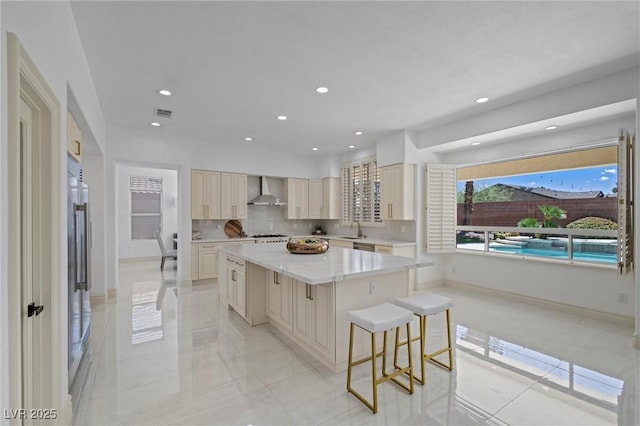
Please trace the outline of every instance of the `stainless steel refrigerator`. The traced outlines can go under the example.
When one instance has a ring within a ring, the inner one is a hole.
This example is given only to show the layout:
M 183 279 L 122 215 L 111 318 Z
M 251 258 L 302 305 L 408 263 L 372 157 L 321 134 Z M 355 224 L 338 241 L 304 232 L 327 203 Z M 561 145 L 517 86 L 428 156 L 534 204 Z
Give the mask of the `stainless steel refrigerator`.
M 90 297 L 90 256 L 91 246 L 89 200 L 89 187 L 82 182 L 82 171 L 78 163 L 69 158 L 67 175 L 68 181 L 68 289 L 68 349 L 69 387 L 71 387 L 84 353 L 87 348 L 90 331 L 91 312 Z

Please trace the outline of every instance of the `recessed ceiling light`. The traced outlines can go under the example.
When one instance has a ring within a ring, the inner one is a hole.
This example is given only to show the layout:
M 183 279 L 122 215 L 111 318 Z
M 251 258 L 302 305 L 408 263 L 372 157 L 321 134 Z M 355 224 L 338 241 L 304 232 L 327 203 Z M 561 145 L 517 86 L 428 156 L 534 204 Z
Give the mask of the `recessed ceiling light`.
M 321 86 L 315 89 L 317 93 L 325 94 L 330 90 L 327 87 Z
M 480 97 L 475 100 L 476 103 L 484 103 L 488 101 L 490 99 L 486 97 Z
M 544 130 L 553 130 L 558 128 L 558 126 L 556 125 L 552 125 L 544 128 L 546 129 Z
M 317 147 L 313 147 L 312 150 L 313 151 L 318 151 L 318 148 Z
M 278 115 L 280 116 L 277 116 L 277 119 L 282 121 L 287 120 L 287 116 L 282 115 Z
M 164 96 L 171 96 L 172 94 L 172 92 L 168 90 L 164 89 L 162 89 L 158 91 L 158 93 Z
M 355 145 L 349 145 L 348 148 L 350 149 L 354 149 L 355 147 Z
M 158 127 L 160 126 L 160 123 L 156 122 L 151 122 L 151 124 L 150 122 L 151 126 Z
M 251 141 L 254 140 L 250 137 L 245 137 L 244 140 L 247 141 Z
M 354 134 L 358 136 L 363 134 L 363 132 L 361 131 L 356 131 Z
M 476 146 L 482 144 L 479 142 L 475 142 L 471 143 L 472 146 Z

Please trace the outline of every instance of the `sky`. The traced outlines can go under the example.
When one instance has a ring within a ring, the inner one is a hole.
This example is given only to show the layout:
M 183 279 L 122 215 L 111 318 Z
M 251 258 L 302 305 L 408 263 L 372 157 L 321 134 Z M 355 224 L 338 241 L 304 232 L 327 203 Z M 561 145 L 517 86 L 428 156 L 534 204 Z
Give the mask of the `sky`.
M 612 194 L 612 188 L 617 187 L 617 164 L 580 169 L 578 169 L 504 177 L 478 180 L 475 181 L 474 186 L 475 190 L 480 190 L 498 183 L 529 187 L 543 187 L 556 190 L 573 192 L 592 191 L 601 191 L 605 194 Z M 459 181 L 456 188 L 460 191 L 464 191 L 465 181 Z

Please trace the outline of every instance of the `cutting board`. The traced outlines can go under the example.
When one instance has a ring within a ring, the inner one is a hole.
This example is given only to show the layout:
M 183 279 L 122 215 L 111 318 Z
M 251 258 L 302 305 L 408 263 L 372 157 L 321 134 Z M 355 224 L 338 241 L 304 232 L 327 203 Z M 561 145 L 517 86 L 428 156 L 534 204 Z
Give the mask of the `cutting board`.
M 224 230 L 226 235 L 231 238 L 237 238 L 241 236 L 242 232 L 242 224 L 237 220 L 230 220 L 225 223 Z

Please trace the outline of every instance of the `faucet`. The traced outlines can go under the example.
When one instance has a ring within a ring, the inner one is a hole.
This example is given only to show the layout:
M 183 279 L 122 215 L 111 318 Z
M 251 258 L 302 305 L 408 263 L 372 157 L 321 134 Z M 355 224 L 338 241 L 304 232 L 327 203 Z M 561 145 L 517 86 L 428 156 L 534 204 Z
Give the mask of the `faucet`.
M 353 221 L 358 225 L 357 232 L 357 237 L 359 238 L 363 238 L 363 234 L 361 230 L 361 226 L 360 221 L 356 220 L 357 221 Z M 351 229 L 353 229 L 353 223 L 352 221 L 350 228 Z

